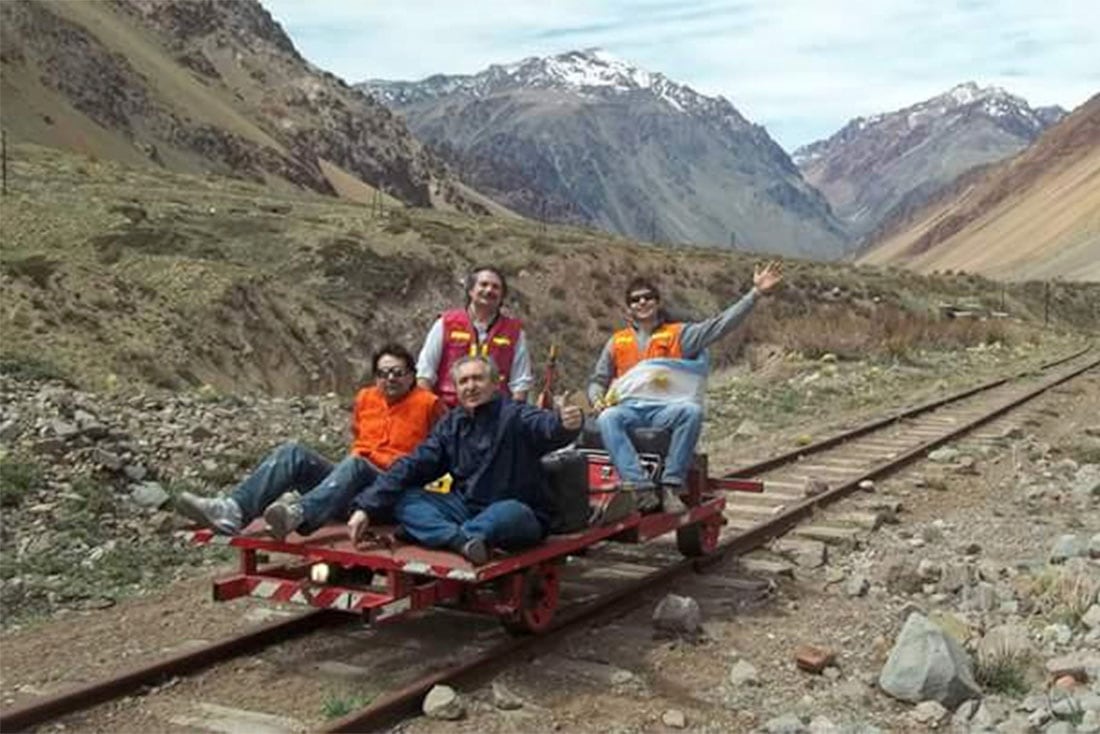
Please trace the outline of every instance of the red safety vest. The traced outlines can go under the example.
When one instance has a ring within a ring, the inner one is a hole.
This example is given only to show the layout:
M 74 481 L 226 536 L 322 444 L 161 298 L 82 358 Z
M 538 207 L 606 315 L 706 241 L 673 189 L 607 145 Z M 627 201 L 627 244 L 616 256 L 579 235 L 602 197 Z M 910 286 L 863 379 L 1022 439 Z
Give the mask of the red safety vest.
M 651 334 L 644 354 L 639 351 L 635 330 L 629 327 L 616 331 L 612 338 L 611 354 L 614 372 L 613 377 L 618 377 L 642 360 L 657 358 L 679 358 L 683 356 L 680 336 L 683 323 L 664 323 Z
M 481 355 L 490 358 L 496 366 L 500 375 L 499 390 L 505 395 L 510 395 L 508 386 L 511 367 L 523 325 L 521 320 L 499 314 L 490 326 L 486 341 L 479 344 L 477 332 L 470 320 L 468 312 L 463 309 L 454 309 L 442 313 L 443 337 L 443 351 L 437 374 L 435 391 L 449 407 L 457 405 L 457 391 L 451 375 L 451 368 L 461 357 Z

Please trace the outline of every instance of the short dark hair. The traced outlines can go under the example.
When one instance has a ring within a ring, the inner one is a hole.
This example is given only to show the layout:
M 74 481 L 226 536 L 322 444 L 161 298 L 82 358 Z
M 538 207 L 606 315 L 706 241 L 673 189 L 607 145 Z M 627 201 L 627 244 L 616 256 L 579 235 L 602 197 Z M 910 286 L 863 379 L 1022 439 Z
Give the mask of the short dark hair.
M 469 301 L 469 292 L 474 286 L 476 282 L 478 274 L 482 272 L 490 272 L 494 274 L 499 278 L 502 288 L 501 298 L 502 302 L 506 298 L 508 291 L 508 286 L 506 277 L 500 270 L 493 266 L 489 265 L 481 265 L 473 268 L 468 272 L 464 281 L 464 291 Z
M 415 373 L 416 365 L 415 359 L 412 355 L 403 345 L 394 342 L 384 344 L 373 353 L 371 365 L 372 369 L 372 374 L 377 374 L 379 361 L 384 356 L 390 356 L 395 357 L 403 361 L 407 370 Z
M 624 301 L 629 304 L 631 295 L 635 292 L 645 290 L 651 291 L 655 295 L 657 300 L 661 300 L 659 289 L 651 279 L 643 276 L 639 276 L 632 279 L 627 286 L 624 293 Z

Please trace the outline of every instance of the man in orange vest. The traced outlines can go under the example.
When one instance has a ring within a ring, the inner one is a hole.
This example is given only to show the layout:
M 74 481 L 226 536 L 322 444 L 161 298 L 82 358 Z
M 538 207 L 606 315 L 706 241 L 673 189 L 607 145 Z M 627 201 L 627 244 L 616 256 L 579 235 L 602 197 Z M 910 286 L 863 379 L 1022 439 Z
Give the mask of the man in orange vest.
M 588 396 L 599 414 L 597 420 L 603 442 L 622 480 L 622 489 L 630 493 L 638 509 L 644 512 L 654 511 L 663 504 L 666 511 L 681 511 L 685 508 L 679 498 L 701 429 L 703 414 L 701 403 L 691 401 L 662 402 L 656 399 L 626 399 L 612 406 L 605 406 L 605 394 L 611 382 L 642 361 L 657 358 L 693 360 L 699 358 L 707 347 L 739 325 L 754 307 L 757 297 L 771 291 L 782 279 L 780 263 L 773 262 L 754 270 L 752 291 L 718 314 L 701 322 L 676 322 L 668 320 L 662 308 L 659 290 L 651 280 L 639 277 L 632 280 L 625 291 L 626 304 L 631 320 L 630 325 L 616 332 L 604 346 L 589 381 Z M 644 470 L 629 436 L 630 430 L 639 427 L 668 428 L 671 433 L 670 448 L 660 482 L 661 492 Z
M 184 491 L 177 500 L 177 511 L 202 525 L 225 535 L 236 534 L 262 513 L 272 535 L 281 540 L 291 533 L 309 534 L 335 518 L 346 519 L 350 513 L 350 503 L 357 493 L 370 485 L 399 458 L 408 454 L 429 434 L 432 426 L 445 411 L 442 401 L 431 392 L 415 385 L 414 359 L 402 345 L 386 344 L 372 356 L 374 384 L 358 391 L 351 419 L 353 439 L 348 455 L 335 465 L 317 453 L 295 442 L 286 443 L 275 450 L 228 497 L 204 498 Z M 306 490 L 299 497 L 293 490 Z
M 417 380 L 421 386 L 435 391 L 449 407 L 457 406 L 458 398 L 451 372 L 452 367 L 463 356 L 482 356 L 492 360 L 499 374 L 499 392 L 521 402 L 526 400 L 534 379 L 522 321 L 501 313 L 501 306 L 507 294 L 507 284 L 502 272 L 490 266 L 481 266 L 471 271 L 465 281 L 467 303 L 465 308 L 446 311 L 433 323 L 417 360 Z

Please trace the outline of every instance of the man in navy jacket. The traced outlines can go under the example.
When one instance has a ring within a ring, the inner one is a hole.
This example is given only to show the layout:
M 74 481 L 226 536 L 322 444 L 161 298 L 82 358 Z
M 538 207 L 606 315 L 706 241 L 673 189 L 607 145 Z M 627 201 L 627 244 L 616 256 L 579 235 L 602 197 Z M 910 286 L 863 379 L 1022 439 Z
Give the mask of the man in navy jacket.
M 372 515 L 383 515 L 390 509 L 407 534 L 425 547 L 452 549 L 478 565 L 487 562 L 491 546 L 511 550 L 532 546 L 547 536 L 552 509 L 548 480 L 539 460 L 546 453 L 564 447 L 577 437 L 584 418 L 579 408 L 567 405 L 558 412 L 544 410 L 500 396 L 495 364 L 480 355 L 462 358 L 451 368 L 460 404 L 438 422 L 428 437 L 411 454 L 399 460 L 369 488 L 352 500 L 355 511 L 349 521 L 349 532 L 355 541 L 363 537 Z M 454 477 L 449 493 L 429 492 L 421 487 L 447 473 Z

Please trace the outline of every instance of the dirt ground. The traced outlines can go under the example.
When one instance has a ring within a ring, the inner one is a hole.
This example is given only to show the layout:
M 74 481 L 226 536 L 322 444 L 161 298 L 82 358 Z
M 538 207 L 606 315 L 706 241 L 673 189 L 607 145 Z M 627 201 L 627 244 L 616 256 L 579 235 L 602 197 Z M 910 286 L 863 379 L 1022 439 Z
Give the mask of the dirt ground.
M 1050 472 L 1049 465 L 1080 444 L 1084 429 L 1100 425 L 1100 375 L 1095 371 L 985 428 L 983 436 L 1019 427 L 1025 438 L 1007 445 L 974 439 L 959 443 L 976 447 L 977 475 L 946 474 L 936 490 L 919 481 L 931 470 L 924 462 L 880 484 L 878 492 L 903 500 L 901 522 L 865 536 L 855 549 L 832 549 L 826 566 L 777 579 L 778 589 L 766 604 L 746 607 L 729 580 L 745 576 L 732 560 L 666 590 L 695 598 L 703 610 L 705 637 L 695 642 L 655 637 L 649 617 L 664 591 L 648 595 L 630 612 L 603 625 L 573 633 L 546 655 L 518 661 L 494 680 L 523 701 L 514 711 L 496 707 L 490 684 L 460 691 L 467 715 L 456 723 L 417 718 L 398 727 L 407 732 L 653 732 L 673 730 L 661 718 L 682 714 L 687 731 L 750 731 L 782 713 L 876 727 L 883 731 L 925 730 L 910 719 L 910 707 L 886 697 L 873 684 L 910 603 L 934 610 L 938 602 L 928 595 L 896 595 L 886 590 L 887 570 L 896 559 L 958 561 L 962 543 L 978 544 L 978 563 L 1008 570 L 1045 557 L 1054 538 L 1067 531 L 1089 535 L 1100 531 L 1100 513 L 1081 513 L 1073 506 L 1044 506 L 1040 513 L 1022 499 L 1021 481 Z M 187 717 L 206 701 L 282 717 L 262 723 L 273 731 L 306 730 L 367 700 L 401 677 L 401 670 L 370 667 L 378 645 L 396 652 L 385 665 L 398 667 L 427 659 L 443 662 L 460 643 L 467 652 L 498 639 L 495 623 L 452 615 L 429 615 L 398 632 L 350 627 L 329 631 L 169 685 L 153 695 L 100 707 L 44 729 L 87 731 L 211 731 L 217 728 Z M 195 578 L 106 610 L 71 612 L 0 637 L 3 671 L 1 691 L 4 707 L 130 666 L 147 657 L 227 635 L 286 612 L 248 599 L 221 605 L 210 601 L 207 578 Z M 837 651 L 836 677 L 815 676 L 795 669 L 793 651 L 806 642 Z M 737 687 L 729 681 L 730 667 L 741 659 L 757 668 L 757 684 Z M 842 591 L 844 578 L 864 573 L 872 583 L 866 597 L 851 598 Z M 800 421 L 802 428 L 837 422 L 835 415 Z M 1024 442 L 1041 439 L 1050 452 L 1023 451 Z M 749 454 L 756 442 L 774 449 L 772 434 L 741 446 Z M 970 619 L 976 631 L 993 619 Z

